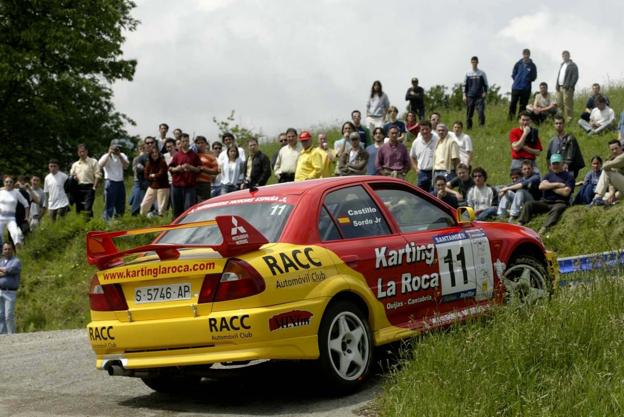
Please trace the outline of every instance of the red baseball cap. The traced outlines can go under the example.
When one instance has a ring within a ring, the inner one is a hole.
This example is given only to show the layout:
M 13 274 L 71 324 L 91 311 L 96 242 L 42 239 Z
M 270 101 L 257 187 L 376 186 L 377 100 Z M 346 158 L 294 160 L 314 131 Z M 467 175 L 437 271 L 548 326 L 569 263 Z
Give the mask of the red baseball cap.
M 299 136 L 300 141 L 307 141 L 311 139 L 313 139 L 312 138 L 311 134 L 307 131 L 302 131 Z

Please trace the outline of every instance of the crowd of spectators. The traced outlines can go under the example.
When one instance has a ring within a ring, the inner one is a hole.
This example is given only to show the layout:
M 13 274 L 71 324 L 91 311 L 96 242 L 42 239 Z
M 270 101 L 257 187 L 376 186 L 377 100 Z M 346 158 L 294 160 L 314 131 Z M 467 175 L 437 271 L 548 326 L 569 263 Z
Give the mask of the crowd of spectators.
M 510 73 L 513 81 L 508 113 L 510 120 L 517 119 L 518 125 L 509 130 L 511 160 L 510 183 L 493 187 L 487 184 L 488 175 L 484 167 L 473 167 L 474 147 L 471 135 L 475 110 L 480 127 L 485 124 L 485 100 L 489 86 L 486 74 L 479 66 L 479 58 L 473 55 L 464 80 L 464 100 L 466 104 L 466 119 L 444 123 L 439 113 L 431 112 L 426 120 L 425 91 L 414 77 L 405 95 L 406 111 L 402 116 L 398 106 L 392 105 L 379 80 L 373 82 L 364 112 L 355 109 L 341 128 L 341 136 L 331 145 L 324 132 L 318 133 L 317 144 L 310 132 L 290 128 L 279 135 L 280 149 L 270 156 L 264 154 L 257 139 L 248 140 L 245 147 L 238 144 L 233 134 L 227 133 L 210 143 L 205 136 L 191 137 L 180 128 L 173 129 L 171 138 L 167 123 L 159 124 L 158 135 L 146 137 L 138 143 L 136 155 L 131 159 L 125 154 L 119 141 L 112 141 L 107 152 L 95 159 L 84 144 L 77 147 L 77 158 L 67 174 L 62 171 L 57 160 L 50 159 L 45 179 L 5 176 L 0 195 L 0 240 L 8 229 L 9 240 L 19 248 L 28 232 L 36 227 L 46 212 L 52 222 L 66 214 L 73 203 L 77 212 L 92 218 L 96 191 L 103 185 L 104 205 L 103 217 L 108 220 L 123 215 L 128 207 L 132 215 L 163 216 L 170 210 L 175 218 L 195 203 L 240 189 L 264 186 L 273 175 L 277 182 L 301 181 L 337 175 L 384 175 L 402 178 L 414 170 L 416 186 L 433 193 L 452 206 L 470 205 L 481 220 L 495 218 L 526 223 L 536 212 L 551 212 L 543 230 L 555 223 L 569 204 L 609 205 L 617 202 L 624 187 L 624 158 L 619 140 L 608 142 L 611 154 L 605 163 L 597 154 L 591 158 L 591 169 L 582 181 L 575 182 L 585 163 L 578 140 L 565 128 L 574 118 L 572 103 L 579 70 L 567 51 L 562 52 L 562 62 L 556 76 L 556 94 L 548 92 L 548 84 L 542 81 L 531 103 L 532 85 L 538 78 L 538 69 L 526 48 Z M 609 133 L 614 129 L 615 114 L 598 84 L 593 84 L 592 92 L 577 123 L 590 135 Z M 544 150 L 537 126 L 551 119 L 556 132 L 546 146 L 546 159 L 549 163 L 548 172 L 540 173 L 536 161 Z M 130 195 L 126 197 L 125 172 L 132 169 L 133 179 Z M 581 187 L 574 197 L 574 186 Z

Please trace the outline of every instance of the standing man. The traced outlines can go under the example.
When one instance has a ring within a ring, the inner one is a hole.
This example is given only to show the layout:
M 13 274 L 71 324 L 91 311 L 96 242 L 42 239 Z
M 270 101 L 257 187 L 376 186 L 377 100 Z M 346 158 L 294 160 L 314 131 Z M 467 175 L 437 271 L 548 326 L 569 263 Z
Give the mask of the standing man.
M 245 165 L 245 179 L 243 185 L 244 188 L 257 188 L 255 187 L 266 185 L 271 175 L 271 166 L 268 157 L 259 149 L 259 145 L 257 139 L 252 137 L 248 141 L 248 145 L 249 153 Z
M 579 75 L 577 65 L 571 60 L 569 51 L 565 50 L 562 53 L 562 57 L 563 61 L 560 66 L 557 76 L 556 89 L 558 106 L 561 110 L 566 122 L 570 122 L 573 117 L 573 105 L 574 91 Z
M 439 138 L 435 146 L 433 161 L 433 176 L 436 177 L 442 174 L 448 182 L 456 176 L 456 168 L 460 161 L 459 154 L 459 148 L 457 142 L 448 133 L 448 128 L 444 123 L 439 123 L 437 127 L 437 132 Z
M 101 172 L 96 159 L 89 157 L 87 147 L 83 144 L 79 144 L 77 148 L 77 153 L 80 159 L 73 163 L 70 170 L 70 177 L 73 177 L 77 184 L 75 199 L 76 213 L 84 212 L 88 218 L 93 218 L 93 211 L 92 209 L 95 197 L 95 192 L 101 178 Z
M 169 128 L 168 124 L 162 122 L 159 126 L 159 136 L 157 139 L 156 147 L 161 153 L 165 153 L 166 151 L 165 146 L 165 142 L 167 138 L 166 134 L 167 135 Z
M 322 178 L 328 178 L 332 176 L 334 163 L 336 162 L 336 153 L 334 149 L 330 147 L 325 133 L 321 132 L 322 133 L 318 133 L 318 137 L 319 145 L 318 149 L 324 153 L 323 158 L 323 171 Z
M 351 114 L 351 118 L 354 126 L 355 126 L 356 130 L 360 135 L 360 139 L 361 143 L 365 148 L 370 142 L 370 130 L 366 127 L 361 124 L 361 112 L 358 110 L 353 110 Z
M 423 88 L 419 86 L 419 82 L 418 78 L 414 77 L 411 81 L 411 87 L 407 91 L 405 96 L 405 100 L 409 102 L 409 110 L 413 112 L 418 115 L 418 122 L 423 121 L 425 117 L 425 108 L 424 101 L 425 93 Z
M 516 108 L 519 100 L 519 112 L 523 112 L 527 106 L 531 93 L 532 88 L 531 84 L 537 78 L 537 71 L 536 66 L 530 58 L 530 49 L 524 49 L 522 53 L 522 58 L 514 65 L 511 76 L 513 80 L 512 87 L 510 104 L 508 117 L 511 122 L 516 116 Z
M 274 173 L 277 178 L 279 183 L 294 181 L 295 175 L 295 171 L 297 167 L 297 160 L 299 156 L 299 150 L 297 144 L 297 131 L 293 128 L 288 128 L 286 133 L 287 145 L 282 147 L 279 151 L 274 167 Z
M 139 154 L 132 160 L 133 182 L 129 203 L 131 207 L 131 213 L 134 217 L 140 213 L 140 207 L 148 187 L 149 183 L 144 174 L 146 164 L 147 164 L 151 150 L 156 144 L 155 137 L 147 136 L 143 142 L 139 141 L 138 146 Z
M 417 175 L 417 186 L 426 191 L 432 190 L 433 170 L 433 160 L 438 138 L 432 134 L 431 123 L 425 120 L 421 124 L 421 129 L 419 134 L 412 144 L 410 155 L 412 167 Z
M 42 217 L 44 213 L 46 201 L 45 200 L 45 194 L 41 186 L 41 181 L 40 177 L 36 176 L 31 176 L 31 189 L 32 201 L 30 206 L 29 217 L 29 221 L 30 229 L 33 230 L 38 226 Z
M 382 128 L 378 127 L 373 130 L 373 143 L 367 147 L 366 146 L 366 151 L 369 155 L 367 166 L 367 175 L 377 175 L 376 160 L 377 154 L 379 149 L 383 146 L 385 136 Z
M 62 217 L 66 215 L 69 210 L 69 199 L 65 192 L 64 185 L 68 178 L 67 175 L 59 170 L 59 162 L 55 159 L 51 159 L 48 165 L 49 173 L 44 180 L 44 192 L 47 196 L 47 207 L 51 220 L 55 221 L 58 216 Z
M 310 133 L 306 131 L 302 131 L 299 137 L 302 147 L 303 148 L 300 153 L 297 161 L 294 179 L 296 181 L 302 181 L 312 179 L 321 178 L 323 167 L 322 155 L 320 154 L 318 149 L 312 146 L 312 137 Z
M 478 68 L 479 61 L 477 56 L 472 56 L 471 61 L 472 69 L 466 73 L 464 84 L 464 101 L 467 105 L 467 129 L 472 129 L 472 118 L 476 107 L 479 120 L 479 125 L 482 126 L 485 124 L 485 102 L 488 86 L 487 76 L 483 71 Z
M 200 171 L 201 161 L 198 155 L 190 149 L 190 136 L 186 133 L 182 133 L 180 140 L 180 149 L 173 157 L 168 169 L 172 174 L 172 195 L 173 217 L 176 218 L 189 208 L 195 204 L 197 199 L 196 188 L 197 175 Z
M 288 141 L 287 142 L 287 137 L 285 132 L 283 132 L 278 135 L 278 140 L 280 147 L 280 149 L 285 146 L 287 145 Z M 271 166 L 274 167 L 279 153 L 279 148 L 273 155 L 271 159 Z
M 522 111 L 519 116 L 519 127 L 511 129 L 509 134 L 509 138 L 511 145 L 511 157 L 512 155 L 511 169 L 521 169 L 522 161 L 529 160 L 533 163 L 533 167 L 537 170 L 535 162 L 536 158 L 541 152 L 543 148 L 540 141 L 538 129 L 531 127 L 531 119 L 528 113 Z
M 215 176 L 219 174 L 219 171 L 217 159 L 210 150 L 206 137 L 202 136 L 196 136 L 195 141 L 198 156 L 201 162 L 200 168 L 200 172 L 197 178 L 197 198 L 198 202 L 205 201 L 211 197 L 211 186 Z
M 543 234 L 552 226 L 558 222 L 562 214 L 569 205 L 570 201 L 570 197 L 574 189 L 575 183 L 572 175 L 568 172 L 563 170 L 563 159 L 560 154 L 553 154 L 550 159 L 550 167 L 549 171 L 543 178 L 539 186 L 543 194 L 541 199 L 537 201 L 527 201 L 522 210 L 519 219 L 519 224 L 524 225 L 530 221 L 535 215 L 542 213 L 548 213 L 547 217 L 538 233 Z
M 14 247 L 7 243 L 2 244 L 2 253 L 3 257 L 0 261 L 0 334 L 12 334 L 16 332 L 15 309 L 16 297 L 20 282 L 21 263 L 18 258 L 14 256 Z
M 563 169 L 571 173 L 575 181 L 580 170 L 585 167 L 585 164 L 580 147 L 574 135 L 565 132 L 565 122 L 563 116 L 557 115 L 554 119 L 554 125 L 556 134 L 549 141 L 547 152 L 547 159 L 550 160 L 551 155 L 557 153 L 562 155 L 563 159 Z
M 389 141 L 386 143 L 378 150 L 376 158 L 376 166 L 377 172 L 381 175 L 396 177 L 404 179 L 411 166 L 409 154 L 405 146 L 398 140 L 399 134 L 399 129 L 396 127 L 391 127 L 388 132 L 389 136 Z
M 128 168 L 129 164 L 129 160 L 125 154 L 121 152 L 120 143 L 116 140 L 112 140 L 108 152 L 101 157 L 98 162 L 98 166 L 104 171 L 105 187 L 104 193 L 105 203 L 104 218 L 109 221 L 114 217 L 118 217 L 123 215 L 125 211 L 125 199 L 124 170 Z

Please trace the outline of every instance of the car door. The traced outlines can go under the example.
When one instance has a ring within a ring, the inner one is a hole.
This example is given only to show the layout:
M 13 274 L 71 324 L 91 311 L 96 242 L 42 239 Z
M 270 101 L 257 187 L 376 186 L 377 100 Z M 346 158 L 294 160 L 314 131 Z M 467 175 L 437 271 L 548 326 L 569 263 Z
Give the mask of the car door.
M 405 301 L 412 308 L 405 310 L 406 320 L 416 315 L 420 321 L 429 316 L 464 308 L 492 298 L 494 282 L 490 246 L 486 234 L 475 226 L 457 224 L 452 210 L 435 198 L 407 185 L 398 183 L 372 183 L 371 187 L 388 212 L 388 216 L 406 240 L 406 245 L 413 253 L 406 264 L 411 283 L 405 291 L 406 297 Z
M 395 326 L 403 323 L 400 311 L 403 307 L 401 288 L 401 277 L 404 272 L 403 261 L 406 241 L 400 233 L 393 233 L 382 210 L 360 184 L 333 190 L 325 194 L 319 215 L 318 224 L 319 235 L 323 246 L 332 251 L 345 262 L 348 267 L 362 275 L 375 298 L 381 302 L 388 319 Z

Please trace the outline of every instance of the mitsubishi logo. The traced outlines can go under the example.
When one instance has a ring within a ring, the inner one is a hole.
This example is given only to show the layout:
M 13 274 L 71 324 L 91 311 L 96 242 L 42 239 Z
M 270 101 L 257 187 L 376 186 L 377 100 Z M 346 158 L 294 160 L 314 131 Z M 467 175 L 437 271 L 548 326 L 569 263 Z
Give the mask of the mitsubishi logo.
M 242 226 L 238 226 L 238 222 L 237 222 L 236 218 L 232 217 L 232 225 L 231 234 L 232 236 L 236 235 L 240 233 L 241 234 L 246 233 L 246 231 L 244 227 Z

